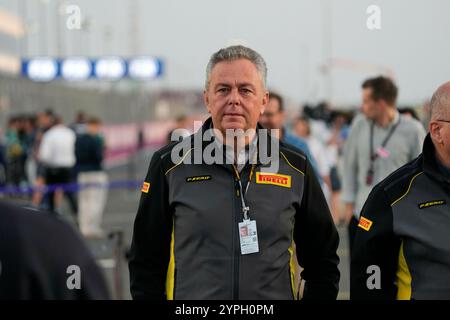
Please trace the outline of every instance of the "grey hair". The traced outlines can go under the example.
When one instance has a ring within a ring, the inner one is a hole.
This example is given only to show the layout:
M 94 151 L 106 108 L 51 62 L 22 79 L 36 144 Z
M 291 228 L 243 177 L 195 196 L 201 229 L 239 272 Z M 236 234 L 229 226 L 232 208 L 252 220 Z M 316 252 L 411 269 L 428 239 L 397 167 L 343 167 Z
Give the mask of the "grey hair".
M 207 66 L 206 70 L 206 74 L 205 89 L 208 89 L 212 70 L 216 64 L 220 62 L 227 61 L 232 61 L 240 59 L 246 59 L 253 63 L 261 77 L 263 84 L 264 88 L 266 87 L 267 75 L 267 67 L 265 62 L 262 56 L 257 52 L 247 47 L 240 45 L 236 45 L 234 46 L 230 46 L 226 48 L 223 48 L 213 54 L 210 59 Z
M 450 82 L 448 82 L 438 88 L 433 95 L 430 102 L 430 114 L 432 119 L 445 119 L 450 113 Z

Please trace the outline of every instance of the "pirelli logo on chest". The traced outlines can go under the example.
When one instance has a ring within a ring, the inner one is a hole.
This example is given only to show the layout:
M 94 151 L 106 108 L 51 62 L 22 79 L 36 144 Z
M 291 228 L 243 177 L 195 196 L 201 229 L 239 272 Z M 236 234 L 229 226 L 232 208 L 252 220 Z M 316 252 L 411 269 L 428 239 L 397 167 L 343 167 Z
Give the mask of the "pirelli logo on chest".
M 186 177 L 186 182 L 196 182 L 207 181 L 212 179 L 211 175 L 207 175 L 203 176 L 198 176 Z
M 421 203 L 418 205 L 419 209 L 423 209 L 434 206 L 442 205 L 446 204 L 446 201 L 444 200 L 433 200 L 435 201 L 430 201 L 422 203 Z
M 361 216 L 359 222 L 358 227 L 359 227 L 367 231 L 369 231 L 373 223 L 372 221 L 366 218 L 362 217 Z
M 291 188 L 291 176 L 279 174 L 275 174 L 258 172 L 256 174 L 256 183 L 259 184 L 266 184 L 279 186 L 287 188 Z

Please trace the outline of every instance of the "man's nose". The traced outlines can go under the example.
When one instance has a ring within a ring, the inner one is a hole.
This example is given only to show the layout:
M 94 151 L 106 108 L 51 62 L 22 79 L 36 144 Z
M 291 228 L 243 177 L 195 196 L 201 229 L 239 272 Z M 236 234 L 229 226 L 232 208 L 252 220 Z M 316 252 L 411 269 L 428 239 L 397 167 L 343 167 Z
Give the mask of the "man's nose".
M 231 105 L 240 105 L 240 97 L 239 92 L 237 88 L 233 88 L 230 93 L 229 98 L 228 104 Z

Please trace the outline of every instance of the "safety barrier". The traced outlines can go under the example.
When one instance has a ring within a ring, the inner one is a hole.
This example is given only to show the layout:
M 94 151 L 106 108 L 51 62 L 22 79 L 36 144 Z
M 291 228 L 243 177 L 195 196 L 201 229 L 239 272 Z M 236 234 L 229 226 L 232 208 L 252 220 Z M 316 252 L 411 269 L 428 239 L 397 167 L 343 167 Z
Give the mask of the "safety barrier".
M 121 189 L 136 189 L 141 187 L 143 182 L 142 180 L 119 180 L 113 181 L 104 184 L 98 183 L 87 183 L 81 184 L 77 183 L 55 184 L 40 186 L 10 186 L 0 187 L 0 194 L 11 195 L 29 195 L 35 192 L 40 192 L 44 193 L 53 192 L 57 190 L 61 190 L 67 192 L 76 192 L 82 189 L 89 188 Z

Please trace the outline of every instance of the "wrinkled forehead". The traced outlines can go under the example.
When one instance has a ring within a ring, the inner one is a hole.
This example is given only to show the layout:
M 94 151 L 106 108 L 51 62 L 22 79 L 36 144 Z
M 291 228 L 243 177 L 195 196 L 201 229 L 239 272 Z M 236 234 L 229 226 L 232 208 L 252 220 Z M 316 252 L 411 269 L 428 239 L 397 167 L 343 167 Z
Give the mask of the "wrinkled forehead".
M 262 76 L 255 65 L 249 60 L 245 59 L 237 59 L 239 60 L 223 61 L 219 62 L 211 69 L 210 85 L 213 84 L 222 83 L 230 85 L 243 85 L 264 86 Z

